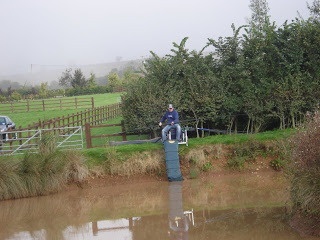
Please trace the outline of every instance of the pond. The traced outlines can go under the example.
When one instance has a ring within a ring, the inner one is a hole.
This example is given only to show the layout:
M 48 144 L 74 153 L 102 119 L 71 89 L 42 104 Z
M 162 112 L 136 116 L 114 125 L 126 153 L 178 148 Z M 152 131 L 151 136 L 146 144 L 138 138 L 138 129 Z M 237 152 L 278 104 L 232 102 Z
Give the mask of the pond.
M 211 177 L 207 179 L 186 180 L 182 182 L 156 182 L 127 184 L 89 189 L 82 189 L 41 197 L 4 201 L 0 202 L 0 239 L 130 239 L 134 240 L 143 239 L 253 239 L 276 239 L 280 240 L 303 239 L 316 239 L 311 237 L 304 236 L 290 226 L 288 216 L 288 183 L 281 173 L 266 173 L 262 174 L 243 174 Z

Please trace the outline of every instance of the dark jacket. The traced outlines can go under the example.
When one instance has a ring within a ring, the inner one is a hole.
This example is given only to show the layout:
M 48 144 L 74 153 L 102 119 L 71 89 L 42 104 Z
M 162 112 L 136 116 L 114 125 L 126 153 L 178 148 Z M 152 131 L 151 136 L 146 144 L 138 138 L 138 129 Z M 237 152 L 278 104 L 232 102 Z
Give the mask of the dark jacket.
M 167 124 L 170 125 L 172 121 L 173 123 L 174 121 L 174 125 L 175 124 L 179 123 L 179 116 L 177 110 L 176 112 L 174 108 L 172 112 L 171 112 L 168 110 L 161 119 L 160 122 L 163 123 L 167 118 Z

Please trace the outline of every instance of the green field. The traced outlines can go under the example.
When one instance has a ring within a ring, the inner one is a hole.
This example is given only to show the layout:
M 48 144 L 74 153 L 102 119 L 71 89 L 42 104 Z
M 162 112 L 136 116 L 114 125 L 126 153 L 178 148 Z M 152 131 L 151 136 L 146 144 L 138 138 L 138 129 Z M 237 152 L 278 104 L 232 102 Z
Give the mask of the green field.
M 75 109 L 70 108 L 70 109 L 61 110 L 39 111 L 28 112 L 20 113 L 1 113 L 1 114 L 9 116 L 15 123 L 17 127 L 21 126 L 23 128 L 27 127 L 29 124 L 33 125 L 33 122 L 37 122 L 40 120 L 45 120 L 69 115 L 82 111 L 87 110 L 85 109 Z M 118 100 L 123 93 L 108 93 L 104 94 L 88 95 L 82 97 L 90 98 L 88 97 L 94 97 L 94 103 L 95 107 L 105 106 L 106 105 L 110 105 L 118 102 Z M 74 97 L 66 97 L 63 99 L 74 99 Z M 78 97 L 81 98 L 81 96 Z

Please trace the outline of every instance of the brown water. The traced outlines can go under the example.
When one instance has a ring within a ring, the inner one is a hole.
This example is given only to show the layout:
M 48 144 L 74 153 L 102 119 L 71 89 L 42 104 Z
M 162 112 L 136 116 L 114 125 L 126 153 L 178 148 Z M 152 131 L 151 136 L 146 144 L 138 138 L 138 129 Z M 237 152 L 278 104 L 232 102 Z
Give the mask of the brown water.
M 181 183 L 170 183 L 164 182 L 132 184 L 74 191 L 41 197 L 0 202 L 0 239 L 146 239 L 258 239 L 277 239 L 281 240 L 302 239 L 318 239 L 303 236 L 289 225 L 285 207 L 288 196 L 287 189 L 288 183 L 280 174 L 275 173 L 229 176 L 218 176 L 205 180 L 188 180 Z

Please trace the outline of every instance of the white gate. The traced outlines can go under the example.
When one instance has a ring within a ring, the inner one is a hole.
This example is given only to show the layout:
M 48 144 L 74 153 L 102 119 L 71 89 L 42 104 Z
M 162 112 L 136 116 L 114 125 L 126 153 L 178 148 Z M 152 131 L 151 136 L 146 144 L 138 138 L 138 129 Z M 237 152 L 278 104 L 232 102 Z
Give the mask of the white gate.
M 33 153 L 37 153 L 39 150 L 39 144 L 44 134 L 51 133 L 56 139 L 57 148 L 61 148 L 63 150 L 68 150 L 83 149 L 82 126 L 76 127 L 70 127 L 47 129 L 27 130 L 21 131 L 1 132 L 0 147 L 0 156 L 12 155 L 23 154 L 27 151 Z

